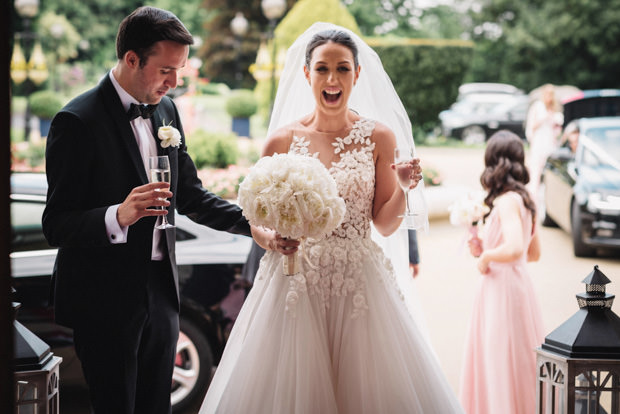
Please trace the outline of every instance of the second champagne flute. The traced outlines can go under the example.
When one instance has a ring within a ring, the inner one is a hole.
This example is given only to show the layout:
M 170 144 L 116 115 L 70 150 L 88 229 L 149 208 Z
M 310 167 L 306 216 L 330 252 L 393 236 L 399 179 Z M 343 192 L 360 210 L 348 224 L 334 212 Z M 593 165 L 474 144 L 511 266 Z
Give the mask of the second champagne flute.
M 394 161 L 399 184 L 404 193 L 406 206 L 404 214 L 399 216 L 403 220 L 401 224 L 401 228 L 414 229 L 421 227 L 423 224 L 421 220 L 423 217 L 419 214 L 413 211 L 411 207 L 410 186 L 414 180 L 411 177 L 411 170 L 407 165 L 415 156 L 413 149 L 412 147 L 407 151 L 397 148 L 394 149 Z
M 170 183 L 170 165 L 168 156 L 156 156 L 149 158 L 150 180 L 152 182 L 163 182 Z M 155 226 L 155 228 L 160 229 L 171 228 L 176 226 L 169 223 L 167 219 L 167 214 L 162 216 L 162 223 Z M 165 209 L 165 207 L 161 206 L 157 209 Z
M 398 217 L 406 217 L 415 215 L 411 212 L 408 197 L 410 188 L 409 188 L 413 181 L 410 170 L 406 164 L 414 158 L 413 150 L 408 151 L 404 151 L 398 148 L 394 148 L 394 162 L 396 165 L 396 171 L 399 184 L 404 193 L 405 197 L 406 209 L 404 215 Z

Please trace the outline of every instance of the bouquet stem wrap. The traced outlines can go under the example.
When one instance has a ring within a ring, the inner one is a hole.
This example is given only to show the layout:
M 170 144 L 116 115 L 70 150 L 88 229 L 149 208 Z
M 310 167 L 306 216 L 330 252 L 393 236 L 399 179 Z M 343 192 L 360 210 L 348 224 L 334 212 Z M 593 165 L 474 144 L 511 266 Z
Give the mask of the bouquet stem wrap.
M 292 276 L 300 272 L 299 259 L 299 251 L 289 255 L 285 255 L 283 261 L 283 267 L 284 275 L 288 276 Z

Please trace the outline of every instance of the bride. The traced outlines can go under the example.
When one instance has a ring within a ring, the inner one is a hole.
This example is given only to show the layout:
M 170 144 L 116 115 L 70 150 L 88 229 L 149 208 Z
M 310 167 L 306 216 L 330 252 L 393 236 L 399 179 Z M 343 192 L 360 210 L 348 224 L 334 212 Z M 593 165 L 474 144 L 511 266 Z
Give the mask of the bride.
M 319 241 L 305 240 L 300 273 L 292 277 L 284 276 L 282 270 L 283 255 L 297 251 L 299 242 L 282 238 L 267 229 L 253 228 L 254 239 L 267 251 L 261 262 L 254 285 L 233 328 L 222 358 L 199 413 L 323 414 L 334 413 L 364 414 L 389 413 L 449 414 L 463 412 L 432 351 L 411 314 L 412 309 L 397 281 L 396 270 L 401 264 L 388 259 L 383 250 L 371 237 L 371 223 L 382 236 L 407 234 L 398 230 L 405 205 L 405 198 L 397 183 L 393 161 L 394 147 L 412 147 L 411 124 L 375 52 L 349 30 L 318 22 L 302 35 L 288 51 L 263 156 L 287 152 L 317 157 L 328 169 L 336 182 L 347 209 L 343 222 L 331 235 Z M 421 178 L 419 161 L 415 159 L 407 163 L 414 187 Z M 388 247 L 386 251 L 397 252 L 407 275 L 407 248 Z M 420 224 L 427 224 L 425 211 Z

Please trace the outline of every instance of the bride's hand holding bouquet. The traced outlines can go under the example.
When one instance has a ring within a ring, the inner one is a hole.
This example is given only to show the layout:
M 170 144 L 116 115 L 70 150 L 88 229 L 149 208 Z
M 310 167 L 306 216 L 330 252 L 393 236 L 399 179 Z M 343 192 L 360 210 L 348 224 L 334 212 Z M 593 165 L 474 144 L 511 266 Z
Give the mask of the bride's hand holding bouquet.
M 345 203 L 338 193 L 336 183 L 323 164 L 317 158 L 291 154 L 274 154 L 260 159 L 252 168 L 239 187 L 239 205 L 243 208 L 243 213 L 251 225 L 272 229 L 278 234 L 277 239 L 282 242 L 282 238 L 296 240 L 307 238 L 318 240 L 328 235 L 341 223 L 345 213 Z M 285 255 L 284 274 L 291 275 L 298 272 L 297 254 Z M 289 246 L 295 248 L 296 243 L 290 241 Z

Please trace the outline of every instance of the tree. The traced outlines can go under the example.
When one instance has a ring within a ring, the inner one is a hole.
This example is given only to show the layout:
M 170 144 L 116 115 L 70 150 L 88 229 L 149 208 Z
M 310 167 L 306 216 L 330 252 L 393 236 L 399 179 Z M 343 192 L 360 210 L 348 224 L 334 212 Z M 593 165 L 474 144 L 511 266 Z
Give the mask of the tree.
M 204 0 L 203 6 L 207 11 L 208 18 L 203 23 L 205 38 L 199 53 L 204 62 L 203 71 L 211 81 L 225 83 L 232 87 L 236 85 L 235 75 L 237 70 L 241 70 L 243 77 L 242 88 L 253 88 L 255 84 L 254 78 L 248 72 L 249 66 L 255 62 L 261 40 L 266 39 L 269 32 L 269 22 L 262 12 L 260 0 Z M 237 12 L 242 12 L 249 24 L 247 33 L 241 40 L 239 49 L 235 48 L 235 38 L 230 28 L 230 23 Z M 293 6 L 296 0 L 287 0 L 287 11 Z
M 418 38 L 460 38 L 465 30 L 463 15 L 454 8 L 449 6 L 441 5 L 430 7 L 422 7 L 414 0 L 392 0 L 388 1 L 374 0 L 346 0 L 344 3 L 355 18 L 362 32 L 366 36 L 383 35 L 388 34 L 401 37 Z
M 47 11 L 63 16 L 68 20 L 87 43 L 82 43 L 89 46 L 79 50 L 79 54 L 76 59 L 88 61 L 101 72 L 112 66 L 116 60 L 115 45 L 115 40 L 118 27 L 122 19 L 144 2 L 139 0 L 84 0 L 80 1 L 70 0 L 54 0 L 41 2 L 42 15 Z M 94 75 L 99 78 L 100 73 Z
M 470 78 L 474 80 L 493 80 L 509 82 L 528 91 L 544 83 L 571 84 L 583 89 L 619 87 L 620 83 L 617 74 L 620 63 L 620 55 L 614 52 L 620 48 L 620 0 L 524 0 L 517 2 L 510 0 L 484 0 L 479 12 L 472 13 L 473 26 L 471 32 L 478 46 Z

